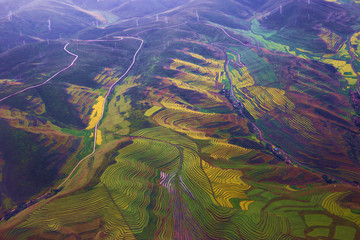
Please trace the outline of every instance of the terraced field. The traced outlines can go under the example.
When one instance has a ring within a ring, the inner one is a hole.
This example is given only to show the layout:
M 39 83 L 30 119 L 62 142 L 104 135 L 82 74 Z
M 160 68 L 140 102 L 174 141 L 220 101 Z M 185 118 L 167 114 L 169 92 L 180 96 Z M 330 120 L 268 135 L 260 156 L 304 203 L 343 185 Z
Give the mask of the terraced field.
M 14 17 L 1 19 L 0 31 L 14 34 L 25 43 L 7 47 L 0 42 L 0 216 L 0 239 L 176 239 L 360 239 L 360 147 L 360 102 L 359 83 L 360 61 L 359 42 L 360 5 L 355 1 L 289 1 L 280 5 L 279 1 L 225 1 L 209 0 L 168 2 L 162 0 L 146 2 L 136 0 L 131 2 L 74 0 L 64 2 L 46 1 L 41 9 L 37 0 L 27 5 L 5 1 L 0 6 L 14 9 Z M 40 20 L 55 6 L 52 30 L 46 31 Z M 20 37 L 12 28 L 23 31 L 25 22 L 39 31 L 24 31 Z M 32 10 L 38 11 L 39 19 L 29 16 Z M 62 33 L 65 22 L 69 29 Z

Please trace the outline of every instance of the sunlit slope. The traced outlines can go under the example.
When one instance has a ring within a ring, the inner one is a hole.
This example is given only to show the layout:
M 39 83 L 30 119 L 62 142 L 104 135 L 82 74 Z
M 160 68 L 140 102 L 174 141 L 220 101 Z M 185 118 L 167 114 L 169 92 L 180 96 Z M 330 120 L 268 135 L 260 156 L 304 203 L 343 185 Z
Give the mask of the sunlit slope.
M 69 45 L 82 59 L 71 69 L 71 73 L 61 74 L 44 85 L 14 96 L 1 102 L 1 128 L 3 134 L 1 138 L 2 146 L 0 151 L 2 156 L 1 170 L 2 174 L 2 212 L 23 202 L 49 188 L 58 178 L 69 171 L 79 159 L 90 151 L 90 146 L 92 141 L 91 134 L 94 134 L 92 119 L 96 119 L 96 113 L 92 111 L 99 99 L 104 98 L 106 89 L 117 79 L 123 68 L 106 63 L 110 61 L 127 63 L 122 54 L 111 57 L 107 54 L 120 52 L 119 47 L 115 49 L 114 45 L 109 46 L 100 44 L 78 44 Z M 3 76 L 8 75 L 9 79 L 2 79 L 1 98 L 31 86 L 42 83 L 70 63 L 73 57 L 65 53 L 62 44 L 50 42 L 49 46 L 45 43 L 29 45 L 3 54 Z M 22 61 L 11 56 L 19 56 L 24 53 L 26 61 Z M 98 132 L 97 144 L 102 145 L 101 132 Z M 134 51 L 128 45 L 129 50 L 120 50 L 126 55 L 128 51 Z M 89 59 L 89 55 L 98 57 L 95 59 Z M 24 70 L 17 76 L 19 69 Z M 90 70 L 83 72 L 86 67 Z M 113 67 L 115 68 L 107 68 L 103 66 Z M 14 76 L 14 80 L 9 77 Z
M 30 217 L 2 236 L 9 238 L 27 238 L 36 236 L 51 239 L 63 236 L 76 236 L 80 238 L 113 239 L 117 237 L 131 239 L 148 239 L 148 235 L 160 239 L 168 239 L 178 235 L 191 237 L 200 236 L 204 239 L 219 238 L 230 239 L 240 235 L 245 239 L 275 239 L 279 236 L 305 238 L 313 235 L 315 231 L 322 231 L 320 236 L 328 237 L 330 233 L 330 224 L 337 227 L 331 234 L 340 233 L 344 227 L 349 230 L 349 236 L 355 236 L 359 215 L 349 212 L 348 208 L 335 204 L 336 199 L 342 199 L 346 192 L 337 192 L 329 195 L 328 189 L 323 187 L 321 191 L 314 191 L 313 187 L 298 187 L 278 184 L 255 183 L 248 178 L 255 176 L 248 171 L 246 181 L 241 170 L 221 167 L 207 163 L 201 155 L 199 145 L 190 139 L 163 127 L 157 127 L 138 131 L 125 138 L 133 140 L 125 145 L 120 145 L 110 160 L 115 162 L 101 174 L 100 182 L 87 190 L 70 195 L 57 198 L 32 213 Z M 101 158 L 101 150 L 90 167 L 94 167 Z M 337 213 L 329 216 L 326 211 Z M 230 222 L 232 227 L 225 228 Z M 233 162 L 227 157 L 228 163 Z M 186 218 L 182 213 L 186 211 Z M 73 217 L 68 217 L 70 213 Z
M 232 35 L 238 37 L 235 33 L 245 33 L 249 38 L 257 37 L 260 43 L 248 46 L 234 46 L 227 50 L 227 54 L 230 61 L 229 70 L 233 81 L 235 94 L 243 103 L 246 109 L 258 124 L 265 134 L 266 138 L 277 145 L 285 147 L 289 152 L 301 160 L 326 173 L 330 173 L 343 177 L 351 182 L 358 178 L 358 172 L 356 163 L 359 156 L 356 147 L 349 147 L 350 141 L 357 141 L 354 134 L 358 131 L 354 123 L 354 103 L 349 102 L 347 92 L 350 87 L 354 89 L 357 78 L 351 66 L 351 58 L 347 51 L 347 41 L 338 38 L 330 41 L 326 35 L 315 36 L 328 45 L 332 41 L 338 46 L 333 49 L 333 54 L 328 54 L 325 50 L 322 54 L 298 49 L 291 50 L 292 42 L 279 41 L 278 43 L 262 36 L 260 31 L 247 33 L 243 30 L 239 31 L 235 30 Z M 235 57 L 234 50 L 241 55 L 241 64 L 234 62 Z M 341 167 L 342 171 L 332 170 Z M 335 33 L 326 32 L 334 37 Z M 355 47 L 356 36 L 353 41 Z M 267 79 L 264 73 L 269 74 Z M 237 41 L 232 41 L 233 45 Z M 329 165 L 333 167 L 323 167 Z
M 247 87 L 248 91 L 243 90 L 239 95 L 244 99 L 244 103 L 253 117 L 258 118 L 264 132 L 280 146 L 285 146 L 304 162 L 326 171 L 325 165 L 330 165 L 334 168 L 342 167 L 344 173 L 336 172 L 341 176 L 353 181 L 358 179 L 357 170 L 353 171 L 357 157 L 348 151 L 356 151 L 349 149 L 348 144 L 353 140 L 352 134 L 358 130 L 351 120 L 352 108 L 344 92 L 346 82 L 335 81 L 336 78 L 341 79 L 341 75 L 331 73 L 326 65 L 317 65 L 306 60 L 296 60 L 289 57 L 281 57 L 274 54 L 262 54 L 270 64 L 276 61 L 283 62 L 283 66 L 278 72 L 287 78 L 283 84 L 285 91 L 280 89 L 264 88 L 260 91 L 255 92 L 256 87 Z M 297 145 L 287 144 L 295 140 Z M 293 137 L 291 141 L 288 136 Z
M 356 72 L 358 52 L 357 15 L 354 5 L 317 1 L 218 1 L 210 0 L 172 3 L 165 1 L 153 6 L 138 5 L 139 1 L 124 1 L 122 5 L 111 1 L 74 1 L 78 6 L 92 12 L 96 6 L 101 6 L 100 14 L 108 17 L 117 14 L 123 20 L 99 24 L 78 32 L 77 38 L 107 40 L 103 42 L 70 40 L 69 50 L 80 56 L 74 66 L 49 84 L 1 103 L 0 126 L 6 137 L 2 141 L 0 160 L 4 190 L 12 189 L 23 202 L 33 200 L 47 189 L 61 186 L 53 196 L 46 197 L 27 207 L 5 191 L 2 197 L 2 217 L 17 206 L 21 208 L 17 213 L 8 215 L 0 224 L 0 239 L 293 239 L 360 239 L 360 196 L 358 187 L 359 171 L 359 129 L 354 120 L 359 113 L 356 109 L 358 98 L 356 91 Z M 47 50 L 46 41 L 38 48 L 23 47 L 6 52 L 7 73 L 2 74 L 0 92 L 5 95 L 52 74 L 56 59 L 56 49 L 61 50 L 62 42 Z M 145 41 L 128 74 L 117 83 L 106 99 L 108 89 L 127 70 L 138 47 L 139 40 L 129 39 L 121 40 L 120 36 L 137 36 Z M 12 179 L 30 179 L 15 186 L 5 178 L 13 172 L 8 170 L 13 156 L 22 174 L 11 175 Z M 20 54 L 25 49 L 30 49 L 23 65 L 20 59 L 11 63 L 12 56 Z M 29 80 L 16 78 L 18 70 L 23 66 Z M 59 54 L 59 67 L 72 57 Z M 156 22 L 158 10 L 176 8 L 160 15 Z M 129 19 L 125 18 L 145 14 L 151 17 Z M 45 182 L 37 189 L 31 189 L 39 181 Z M 285 152 L 289 159 L 277 153 L 278 149 Z M 47 56 L 51 65 L 41 63 Z M 34 190 L 25 195 L 24 189 Z M 42 78 L 36 79 L 38 71 Z

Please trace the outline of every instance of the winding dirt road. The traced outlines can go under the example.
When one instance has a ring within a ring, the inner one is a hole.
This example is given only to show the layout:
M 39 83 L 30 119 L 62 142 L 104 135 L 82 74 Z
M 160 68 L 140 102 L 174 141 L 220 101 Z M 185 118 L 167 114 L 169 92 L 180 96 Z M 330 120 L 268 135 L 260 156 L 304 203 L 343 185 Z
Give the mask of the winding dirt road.
M 64 47 L 63 49 L 69 54 L 75 57 L 71 63 L 71 64 L 57 72 L 52 76 L 46 80 L 42 83 L 32 86 L 26 88 L 22 90 L 16 92 L 5 97 L 1 99 L 0 98 L 0 102 L 1 102 L 18 94 L 22 93 L 31 89 L 37 88 L 44 85 L 50 81 L 61 73 L 72 67 L 74 65 L 78 58 L 78 55 L 75 54 L 69 51 L 67 48 L 70 43 L 67 43 Z
M 117 40 L 85 40 L 82 42 L 103 42 L 116 41 L 120 41 L 124 39 L 130 39 L 140 41 L 141 43 L 136 52 L 134 53 L 132 62 L 123 75 L 122 75 L 112 84 L 108 90 L 106 96 L 105 94 L 104 101 L 102 107 L 101 115 L 95 126 L 94 130 L 93 151 L 85 157 L 79 161 L 64 181 L 59 185 L 55 189 L 61 190 L 60 189 L 71 177 L 82 162 L 94 154 L 96 150 L 96 142 L 98 126 L 102 119 L 104 115 L 104 111 L 106 103 L 107 98 L 110 96 L 111 92 L 117 83 L 125 77 L 131 69 L 136 62 L 136 58 L 138 54 L 142 48 L 144 43 L 144 40 L 140 38 L 124 36 L 125 37 L 117 37 Z M 75 56 L 75 57 L 71 64 L 56 73 L 51 77 L 42 83 L 24 89 L 10 95 L 0 100 L 0 102 L 25 91 L 39 87 L 45 84 L 61 73 L 73 66 L 77 60 L 79 56 L 67 50 L 67 46 L 71 43 L 67 43 L 64 47 L 64 50 L 71 55 Z M 35 204 L 44 199 L 49 195 L 49 192 L 36 198 L 36 203 Z M 0 221 L 1 223 L 5 218 L 4 216 Z M 9 212 L 10 213 L 16 211 L 15 209 Z M 78 42 L 82 40 L 73 40 Z M 33 205 L 34 204 L 29 204 L 29 207 Z
M 131 64 L 127 69 L 124 74 L 117 79 L 110 87 L 107 92 L 107 93 L 104 98 L 103 104 L 102 106 L 101 115 L 95 126 L 94 131 L 93 151 L 88 155 L 79 161 L 75 167 L 73 169 L 65 180 L 59 185 L 55 188 L 57 189 L 61 188 L 70 178 L 82 162 L 94 154 L 96 150 L 96 146 L 97 132 L 99 124 L 101 121 L 104 115 L 104 111 L 107 100 L 107 99 L 111 93 L 111 92 L 116 84 L 126 76 L 136 62 L 136 58 L 139 52 L 142 48 L 144 43 L 144 40 L 134 37 L 124 37 L 120 36 L 122 37 L 117 37 L 120 41 L 124 39 L 131 39 L 141 41 L 141 43 L 139 47 L 135 53 Z M 86 40 L 83 42 L 106 42 L 113 41 L 115 40 Z
M 121 41 L 125 39 L 140 41 L 140 44 L 133 56 L 132 62 L 123 75 L 120 76 L 109 88 L 104 98 L 100 117 L 95 126 L 94 130 L 93 147 L 92 152 L 80 160 L 65 179 L 55 188 L 59 190 L 67 183 L 74 173 L 84 161 L 96 153 L 96 146 L 97 132 L 100 122 L 102 121 L 107 100 L 115 86 L 119 82 L 127 75 L 134 65 L 136 61 L 136 58 L 143 46 L 144 40 L 135 36 L 147 31 L 154 30 L 152 29 L 148 29 L 135 34 L 134 36 L 117 36 L 116 39 L 106 40 L 80 40 L 74 39 L 73 42 L 110 42 Z M 239 53 L 224 46 L 224 43 L 213 43 L 225 53 L 226 59 L 224 66 L 227 76 L 229 80 L 231 96 L 243 109 L 244 107 L 243 103 L 235 96 L 233 82 L 229 69 L 229 61 L 227 57 L 226 50 L 236 53 L 238 60 L 236 64 L 240 66 L 245 66 L 241 61 L 241 57 Z M 57 72 L 52 76 L 42 83 L 21 90 L 3 98 L 0 101 L 1 102 L 11 97 L 29 90 L 42 86 L 52 80 L 52 79 L 73 66 L 77 60 L 79 56 L 69 51 L 67 48 L 70 43 L 67 43 L 64 47 L 64 51 L 75 57 L 71 63 L 66 67 Z M 341 182 L 348 182 L 337 177 L 303 165 L 277 146 L 279 152 L 295 165 L 295 164 L 301 167 L 321 175 L 325 174 L 331 176 Z M 178 190 L 176 196 L 181 199 L 180 183 L 182 180 L 180 175 L 183 161 L 183 154 L 182 150 L 178 145 L 169 143 L 164 141 L 161 141 L 172 145 L 177 148 L 180 154 L 180 162 L 177 174 L 178 179 L 176 183 Z M 256 132 L 260 140 L 270 145 L 275 149 L 276 145 L 265 139 L 262 132 L 255 123 L 250 121 Z M 245 44 L 240 40 L 231 36 L 224 28 L 216 27 L 221 29 L 228 37 L 238 42 L 243 46 L 253 46 L 250 44 Z M 352 57 L 351 64 L 358 77 L 357 91 L 359 92 L 360 78 L 359 74 L 354 69 L 353 62 L 355 58 L 354 54 L 349 49 L 349 53 Z M 42 200 L 49 194 L 47 193 L 37 198 L 37 200 Z M 182 202 L 177 202 L 178 207 L 183 210 Z M 131 138 L 142 138 L 149 139 L 145 137 L 127 136 Z M 168 27 L 177 27 L 185 24 L 185 23 L 176 25 Z M 178 216 L 179 220 L 183 216 Z M 230 46 L 235 44 L 226 44 Z

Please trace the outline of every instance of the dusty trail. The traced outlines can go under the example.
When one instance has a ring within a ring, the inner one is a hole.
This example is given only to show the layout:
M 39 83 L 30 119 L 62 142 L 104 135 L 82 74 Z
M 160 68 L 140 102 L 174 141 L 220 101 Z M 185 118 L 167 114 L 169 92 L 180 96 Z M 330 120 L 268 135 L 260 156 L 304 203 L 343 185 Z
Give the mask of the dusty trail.
M 64 47 L 64 50 L 69 54 L 75 57 L 71 63 L 71 64 L 57 72 L 52 76 L 46 80 L 42 83 L 32 86 L 28 87 L 24 89 L 9 95 L 1 99 L 0 98 L 0 102 L 1 102 L 18 94 L 22 93 L 31 89 L 37 88 L 44 85 L 50 81 L 61 73 L 72 67 L 74 65 L 78 58 L 78 55 L 77 55 L 73 53 L 68 50 L 67 51 L 67 46 L 71 43 L 67 43 Z
M 142 39 L 134 37 L 118 37 L 119 40 L 127 39 L 131 39 L 141 41 L 141 43 L 139 47 L 135 53 L 131 64 L 123 75 L 118 78 L 110 87 L 107 92 L 107 93 L 104 98 L 103 104 L 102 106 L 101 115 L 95 126 L 94 131 L 93 151 L 88 155 L 79 161 L 75 167 L 73 169 L 65 180 L 59 185 L 55 188 L 57 189 L 61 188 L 70 178 L 82 162 L 94 154 L 96 150 L 96 146 L 97 132 L 99 124 L 101 121 L 104 115 L 104 111 L 106 103 L 107 103 L 107 99 L 111 93 L 111 92 L 116 84 L 126 76 L 136 62 L 136 58 L 139 52 L 142 48 L 144 41 Z M 87 40 L 84 42 L 89 42 L 112 41 L 114 40 Z
M 114 36 L 115 39 L 111 39 L 107 40 L 101 39 L 88 40 L 72 39 L 73 42 L 115 42 L 120 41 L 124 39 L 130 39 L 140 41 L 141 43 L 139 47 L 135 53 L 131 65 L 127 69 L 124 74 L 117 79 L 110 87 L 105 95 L 104 100 L 102 107 L 101 115 L 94 128 L 93 148 L 92 152 L 79 161 L 66 178 L 55 189 L 58 191 L 60 191 L 64 184 L 71 178 L 74 173 L 83 162 L 90 157 L 96 152 L 96 145 L 97 133 L 98 127 L 104 115 L 104 111 L 107 100 L 116 84 L 125 77 L 134 65 L 138 54 L 142 48 L 145 41 L 137 36 L 145 32 L 157 29 L 178 27 L 186 24 L 186 22 L 183 23 L 166 27 L 154 28 L 145 30 L 137 33 L 132 36 Z M 75 58 L 70 65 L 56 73 L 51 77 L 42 83 L 24 89 L 10 95 L 0 100 L 0 102 L 20 93 L 27 91 L 27 90 L 39 87 L 45 84 L 62 72 L 72 67 L 77 60 L 79 56 L 67 50 L 67 46 L 71 43 L 67 43 L 64 47 L 64 50 L 71 55 L 75 56 Z M 180 154 L 180 162 L 177 174 L 178 181 L 182 182 L 180 174 L 183 162 L 183 153 L 181 148 L 175 144 L 172 144 L 165 141 L 157 140 L 166 143 L 170 144 L 176 147 Z M 26 202 L 27 207 L 25 209 L 35 204 L 43 199 L 48 198 L 50 193 L 49 192 L 40 196 L 35 199 L 35 203 Z M 146 138 L 144 137 L 127 136 L 133 138 Z M 181 196 L 180 188 L 178 188 L 177 195 L 180 194 Z M 0 221 L 0 222 L 4 220 L 4 216 Z M 15 211 L 15 209 L 10 212 L 10 213 Z
M 93 151 L 88 155 L 79 161 L 64 181 L 54 189 L 61 190 L 61 188 L 70 178 L 82 162 L 94 154 L 96 150 L 96 144 L 97 132 L 99 124 L 104 116 L 104 112 L 106 101 L 110 94 L 116 84 L 126 76 L 136 62 L 136 58 L 138 54 L 142 48 L 144 43 L 144 40 L 134 37 L 118 37 L 118 40 L 87 40 L 83 42 L 90 42 L 113 41 L 120 41 L 124 39 L 131 39 L 136 40 L 141 42 L 139 47 L 133 56 L 133 59 L 131 64 L 127 69 L 124 74 L 117 79 L 110 87 L 105 95 L 100 119 L 98 120 L 95 126 L 94 131 Z M 78 58 L 78 55 L 75 54 L 68 51 L 66 47 L 70 44 L 68 43 L 64 46 L 64 50 L 75 57 L 75 58 L 70 65 L 63 69 L 58 72 L 44 82 L 40 84 L 24 89 L 8 96 L 0 100 L 0 102 L 11 97 L 15 95 L 23 92 L 27 90 L 42 86 L 48 82 L 62 72 L 72 67 Z M 23 210 L 37 203 L 43 199 L 48 198 L 50 193 L 48 192 L 36 198 L 34 203 L 30 202 L 26 203 L 27 207 L 23 209 Z M 1 223 L 5 218 L 4 216 L 0 221 Z M 8 213 L 16 212 L 15 209 Z M 80 41 L 79 39 L 74 41 Z
M 116 84 L 125 77 L 132 68 L 136 61 L 136 57 L 143 47 L 144 41 L 142 38 L 135 37 L 147 31 L 158 29 L 157 27 L 152 29 L 148 29 L 137 33 L 132 36 L 115 36 L 116 39 L 104 40 L 100 39 L 94 40 L 83 40 L 73 39 L 74 42 L 113 42 L 120 41 L 124 39 L 130 39 L 142 42 L 133 56 L 132 62 L 123 75 L 118 78 L 110 87 L 105 95 L 100 117 L 95 126 L 94 131 L 94 135 L 93 148 L 92 152 L 78 162 L 77 164 L 65 179 L 54 189 L 60 190 L 63 185 L 67 183 L 67 182 L 82 163 L 96 152 L 96 140 L 98 127 L 104 115 L 104 111 L 107 100 Z M 238 58 L 237 65 L 241 66 L 245 66 L 241 61 L 241 57 L 239 53 L 223 45 L 238 46 L 252 46 L 254 45 L 244 43 L 240 40 L 231 36 L 224 28 L 216 27 L 221 29 L 228 37 L 240 43 L 239 45 L 235 44 L 213 43 L 213 45 L 217 46 L 225 53 L 226 59 L 224 66 L 231 88 L 230 86 L 231 95 L 242 108 L 244 108 L 243 104 L 235 95 L 234 91 L 233 80 L 229 71 L 229 66 L 228 68 L 229 61 L 227 57 L 226 50 L 231 51 L 236 54 Z M 181 191 L 180 182 L 182 182 L 181 175 L 181 170 L 183 162 L 183 151 L 179 146 L 165 141 L 143 137 L 127 135 L 123 137 L 128 137 L 133 139 L 140 138 L 163 142 L 171 145 L 177 148 L 180 154 L 180 162 L 177 174 L 177 181 L 175 184 L 177 190 L 175 194 L 179 201 L 172 200 L 173 206 L 175 203 L 180 210 L 184 211 L 181 200 Z M 57 72 L 51 77 L 42 83 L 26 88 L 1 99 L 0 102 L 1 102 L 11 97 L 31 89 L 39 87 L 45 84 L 64 71 L 65 71 L 74 65 L 79 56 L 66 49 L 70 43 L 67 43 L 64 47 L 64 51 L 75 57 L 71 63 L 71 64 Z M 293 158 L 282 149 L 278 148 L 281 153 L 292 163 L 318 174 L 325 174 L 334 178 L 341 182 L 348 182 L 337 177 L 305 166 Z M 265 139 L 262 132 L 253 121 L 251 122 L 260 140 L 268 144 L 273 147 L 276 147 L 276 145 Z M 354 54 L 349 49 L 349 53 L 352 57 L 351 64 L 358 77 L 357 91 L 359 92 L 360 78 L 359 73 L 356 72 L 353 65 L 353 61 L 355 58 Z M 37 198 L 36 200 L 39 201 L 47 197 L 48 193 Z M 178 27 L 186 24 L 186 22 L 181 24 L 165 27 L 168 28 Z M 177 216 L 179 221 L 184 216 Z M 3 217 L 0 222 L 4 219 Z

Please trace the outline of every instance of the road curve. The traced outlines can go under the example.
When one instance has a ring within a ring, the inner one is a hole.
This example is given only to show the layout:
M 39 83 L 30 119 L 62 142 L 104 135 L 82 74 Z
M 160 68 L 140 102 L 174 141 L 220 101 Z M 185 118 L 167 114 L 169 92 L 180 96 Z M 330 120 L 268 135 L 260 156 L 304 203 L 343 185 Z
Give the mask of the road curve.
M 64 47 L 63 49 L 69 54 L 75 57 L 71 63 L 71 64 L 57 72 L 52 76 L 46 80 L 42 83 L 32 86 L 28 87 L 24 89 L 9 95 L 1 99 L 0 98 L 0 102 L 1 102 L 16 95 L 24 92 L 28 90 L 36 88 L 44 85 L 50 81 L 54 78 L 61 73 L 65 71 L 74 65 L 78 58 L 78 55 L 77 55 L 73 53 L 68 50 L 67 51 L 67 46 L 71 43 L 67 43 Z
M 117 79 L 110 87 L 106 94 L 102 108 L 102 112 L 100 118 L 96 124 L 94 130 L 94 136 L 93 151 L 88 155 L 79 161 L 64 181 L 54 189 L 60 191 L 62 186 L 67 182 L 82 162 L 88 158 L 95 153 L 96 149 L 96 142 L 98 126 L 102 119 L 103 118 L 106 101 L 114 87 L 118 82 L 126 76 L 133 66 L 135 64 L 136 58 L 144 43 L 144 40 L 134 37 L 117 37 L 122 40 L 125 39 L 132 39 L 137 40 L 142 42 L 139 47 L 135 53 L 131 65 L 127 69 L 124 74 Z M 35 88 L 41 86 L 45 84 L 53 78 L 57 76 L 57 75 L 71 67 L 76 61 L 78 59 L 78 55 L 74 54 L 67 50 L 68 43 L 64 46 L 64 50 L 75 57 L 75 58 L 69 66 L 61 70 L 48 79 L 44 82 L 40 84 L 27 88 L 8 96 L 0 101 L 2 101 L 15 95 L 25 91 L 29 89 Z M 118 40 L 81 40 L 73 39 L 73 41 L 78 42 L 82 41 L 85 42 L 97 42 L 104 41 L 108 42 L 113 41 L 120 41 Z M 36 198 L 36 203 L 43 199 L 49 197 L 50 191 Z M 0 219 L 1 223 L 5 218 L 5 216 Z M 10 213 L 15 211 L 14 208 Z M 31 202 L 29 206 L 32 206 Z M 179 150 L 181 148 L 177 147 Z M 182 164 L 182 157 L 181 162 Z M 181 167 L 178 168 L 181 169 Z
M 57 189 L 61 188 L 70 178 L 82 162 L 94 154 L 96 150 L 96 146 L 97 132 L 99 124 L 101 121 L 104 115 L 104 111 L 106 103 L 106 101 L 110 94 L 116 84 L 126 76 L 136 62 L 136 58 L 144 43 L 144 40 L 134 37 L 128 37 L 122 36 L 124 37 L 117 37 L 120 39 L 132 39 L 136 40 L 141 41 L 141 43 L 139 47 L 135 53 L 131 64 L 123 75 L 121 76 L 111 85 L 104 98 L 101 114 L 101 115 L 95 126 L 94 131 L 93 151 L 88 155 L 79 161 L 64 181 L 59 185 L 55 188 Z M 115 41 L 113 40 L 86 40 L 83 42 L 91 42 L 110 41 Z

